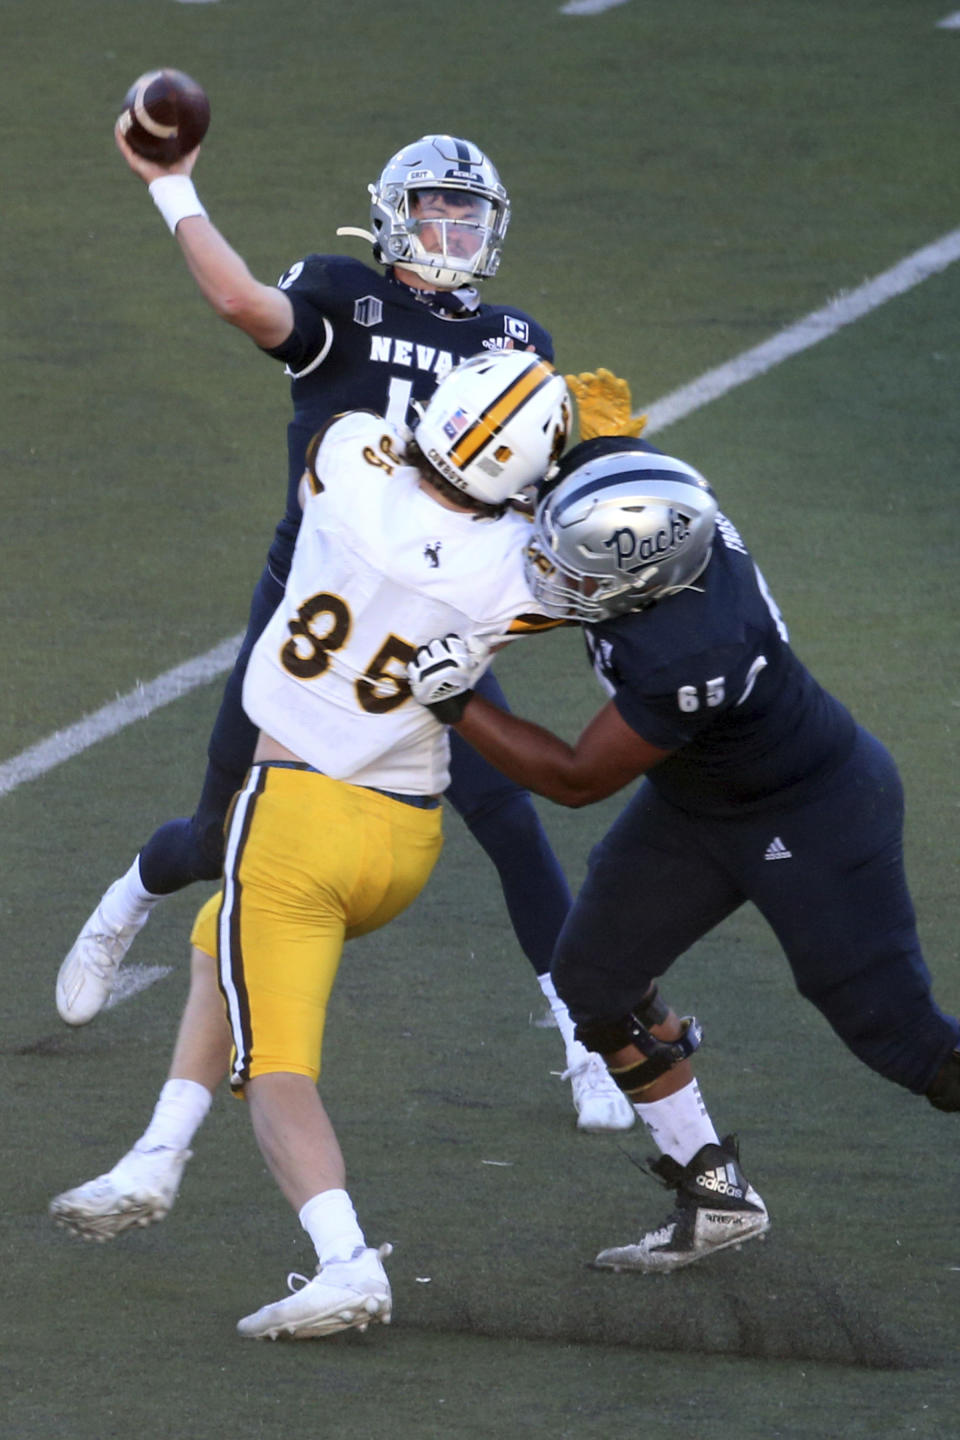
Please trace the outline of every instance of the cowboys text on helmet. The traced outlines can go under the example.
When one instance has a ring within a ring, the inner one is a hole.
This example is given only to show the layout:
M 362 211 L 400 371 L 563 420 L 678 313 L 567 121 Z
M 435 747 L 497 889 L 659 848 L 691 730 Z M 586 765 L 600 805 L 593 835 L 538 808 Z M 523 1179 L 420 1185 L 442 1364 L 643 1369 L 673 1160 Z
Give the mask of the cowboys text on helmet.
M 566 384 L 550 363 L 528 351 L 499 351 L 479 354 L 459 364 L 438 386 L 413 434 L 424 456 L 444 478 L 471 497 L 498 506 L 548 473 L 565 445 L 570 425 L 570 407 Z

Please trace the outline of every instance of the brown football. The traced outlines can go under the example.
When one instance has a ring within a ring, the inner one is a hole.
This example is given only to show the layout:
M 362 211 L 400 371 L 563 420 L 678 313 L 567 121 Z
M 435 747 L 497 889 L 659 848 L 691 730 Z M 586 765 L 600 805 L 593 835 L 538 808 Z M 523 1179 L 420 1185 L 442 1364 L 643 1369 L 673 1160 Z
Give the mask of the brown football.
M 169 165 L 196 147 L 206 135 L 210 119 L 209 100 L 203 88 L 187 74 L 174 69 L 165 68 L 148 72 L 135 81 L 125 96 L 119 122 L 126 141 L 139 156 L 159 164 Z

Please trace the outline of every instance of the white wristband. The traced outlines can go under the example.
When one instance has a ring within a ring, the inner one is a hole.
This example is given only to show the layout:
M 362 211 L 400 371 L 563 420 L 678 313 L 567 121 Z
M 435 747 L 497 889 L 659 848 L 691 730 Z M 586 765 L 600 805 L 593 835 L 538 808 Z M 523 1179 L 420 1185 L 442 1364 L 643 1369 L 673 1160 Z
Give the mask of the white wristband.
M 172 233 L 175 233 L 177 225 L 181 220 L 193 216 L 206 217 L 207 213 L 199 200 L 192 180 L 189 176 L 177 174 L 159 177 L 150 183 L 148 188 L 152 198 Z

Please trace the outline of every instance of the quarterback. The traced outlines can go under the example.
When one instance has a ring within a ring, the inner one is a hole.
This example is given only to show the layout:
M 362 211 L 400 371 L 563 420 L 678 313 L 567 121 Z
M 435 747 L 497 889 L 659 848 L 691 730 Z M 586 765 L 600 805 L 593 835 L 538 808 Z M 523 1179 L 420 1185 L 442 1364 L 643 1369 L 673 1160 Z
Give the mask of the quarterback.
M 301 517 L 298 490 L 308 441 L 334 414 L 366 407 L 400 428 L 412 422 L 439 382 L 460 360 L 484 351 L 529 350 L 551 360 L 552 338 L 533 318 L 515 307 L 482 303 L 476 285 L 497 272 L 510 215 L 509 197 L 488 157 L 471 142 L 445 135 L 424 136 L 395 154 L 370 189 L 370 231 L 353 231 L 370 241 L 380 269 L 341 255 L 312 254 L 290 266 L 275 286 L 260 283 L 208 217 L 190 177 L 199 149 L 167 168 L 143 160 L 128 147 L 118 127 L 116 144 L 133 171 L 144 181 L 179 245 L 198 288 L 217 315 L 248 335 L 265 353 L 286 367 L 294 412 L 288 427 L 288 498 L 251 603 L 248 629 L 209 741 L 207 774 L 194 815 L 165 822 L 143 846 L 127 871 L 108 888 L 60 967 L 56 989 L 57 1010 L 67 1024 L 85 1025 L 100 1011 L 111 993 L 120 963 L 159 900 L 198 879 L 219 879 L 223 864 L 223 818 L 251 760 L 257 731 L 241 705 L 244 675 L 254 643 L 282 598 Z M 573 1045 L 571 1022 L 549 978 L 550 956 L 570 902 L 569 889 L 529 796 L 455 737 L 448 797 L 497 868 L 511 922 L 561 1028 L 579 1127 L 590 1132 L 628 1128 L 634 1118 L 599 1061 Z M 204 1100 L 200 1089 L 176 1100 L 202 1121 Z M 480 684 L 497 704 L 506 704 L 495 679 L 489 672 Z M 194 1019 L 188 1006 L 186 1042 Z

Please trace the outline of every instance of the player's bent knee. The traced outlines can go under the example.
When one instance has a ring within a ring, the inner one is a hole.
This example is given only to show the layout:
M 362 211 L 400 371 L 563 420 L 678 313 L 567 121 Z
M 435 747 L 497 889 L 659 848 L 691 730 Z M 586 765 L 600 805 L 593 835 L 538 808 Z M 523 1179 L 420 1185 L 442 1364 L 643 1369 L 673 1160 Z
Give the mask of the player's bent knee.
M 194 867 L 198 879 L 206 881 L 214 881 L 222 878 L 225 843 L 222 821 L 218 820 L 202 827 L 196 826 L 196 841 Z
M 614 1068 L 608 1065 L 612 1078 L 624 1092 L 633 1096 L 646 1089 L 675 1066 L 688 1059 L 698 1049 L 702 1039 L 701 1027 L 693 1015 L 680 1020 L 680 1034 L 672 1039 L 661 1039 L 651 1033 L 653 1028 L 664 1023 L 671 1011 L 660 997 L 656 986 L 652 988 L 633 1011 L 615 1019 L 579 1022 L 576 1027 L 576 1038 L 588 1049 L 606 1058 L 630 1046 L 640 1050 L 644 1058 L 635 1064 Z

